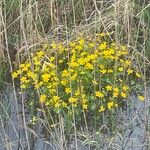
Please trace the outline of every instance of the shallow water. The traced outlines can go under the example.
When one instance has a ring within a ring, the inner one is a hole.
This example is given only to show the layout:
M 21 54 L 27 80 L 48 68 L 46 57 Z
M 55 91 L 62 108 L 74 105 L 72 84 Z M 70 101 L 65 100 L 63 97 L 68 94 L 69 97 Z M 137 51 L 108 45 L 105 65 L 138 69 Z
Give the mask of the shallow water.
M 1 92 L 1 96 L 0 103 L 1 101 L 0 110 L 0 150 L 26 150 L 30 148 L 32 150 L 59 150 L 59 148 L 57 144 L 50 142 L 46 141 L 44 138 L 40 138 L 38 135 L 41 132 L 39 127 L 36 132 L 37 136 L 32 137 L 30 133 L 31 131 L 26 133 L 25 129 L 23 128 L 22 121 L 20 118 L 18 122 L 18 119 L 16 110 L 15 99 L 12 87 L 7 87 L 6 91 Z M 115 137 L 113 139 L 109 144 L 110 145 L 104 144 L 104 147 L 101 149 L 122 150 L 146 150 L 146 141 L 145 122 L 146 124 L 145 117 L 145 109 L 144 102 L 141 102 L 137 100 L 133 95 L 131 98 L 132 104 L 131 108 L 121 114 L 120 118 L 124 121 L 124 124 L 122 125 L 123 133 L 116 133 Z M 81 141 L 78 141 L 78 149 L 81 150 L 89 150 L 89 146 L 84 146 Z M 74 146 L 74 142 L 73 142 L 68 146 L 68 150 L 72 150 L 75 149 Z M 150 92 L 147 92 L 147 97 L 149 100 L 150 94 Z M 27 136 L 30 143 L 30 147 L 28 146 L 27 141 Z M 147 107 L 149 107 L 148 102 L 146 106 Z M 150 91 L 150 89 L 147 90 Z M 20 110 L 21 112 L 21 107 Z M 118 121 L 119 123 L 119 118 Z

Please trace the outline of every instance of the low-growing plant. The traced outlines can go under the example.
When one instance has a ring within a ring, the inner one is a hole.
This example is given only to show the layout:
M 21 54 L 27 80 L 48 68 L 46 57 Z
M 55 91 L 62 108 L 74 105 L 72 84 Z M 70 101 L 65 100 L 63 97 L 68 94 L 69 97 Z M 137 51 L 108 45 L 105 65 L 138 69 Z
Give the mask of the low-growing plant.
M 76 119 L 79 124 L 84 117 L 92 120 L 88 123 L 85 121 L 87 125 L 93 122 L 98 125 L 102 123 L 104 113 L 108 116 L 111 115 L 111 124 L 114 124 L 113 120 L 113 116 L 116 110 L 123 107 L 129 96 L 140 85 L 138 81 L 142 80 L 142 74 L 134 64 L 134 60 L 129 49 L 126 46 L 117 44 L 109 39 L 109 33 L 101 33 L 90 37 L 82 35 L 77 38 L 77 39 L 59 43 L 54 42 L 50 44 L 43 44 L 43 47 L 35 52 L 31 53 L 31 57 L 20 65 L 19 69 L 12 73 L 12 77 L 15 78 L 20 77 L 20 85 L 22 92 L 27 94 L 29 98 L 26 103 L 27 107 L 31 108 L 32 112 L 32 116 L 36 116 L 38 110 L 43 110 L 45 114 L 49 111 L 54 115 L 61 114 L 67 121 L 72 115 L 76 116 Z M 144 97 L 139 92 L 139 99 L 143 101 Z

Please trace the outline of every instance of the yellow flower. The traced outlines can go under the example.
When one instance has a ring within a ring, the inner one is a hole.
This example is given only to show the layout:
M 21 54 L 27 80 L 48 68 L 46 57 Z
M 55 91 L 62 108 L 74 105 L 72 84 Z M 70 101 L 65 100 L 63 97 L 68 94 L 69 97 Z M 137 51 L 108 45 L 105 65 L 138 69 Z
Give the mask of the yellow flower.
M 59 108 L 60 106 L 60 102 L 57 102 L 53 105 L 55 105 L 55 108 Z
M 145 99 L 145 97 L 141 95 L 142 96 L 138 96 L 139 100 L 144 101 Z
M 79 96 L 80 95 L 80 91 L 78 90 L 76 91 L 75 92 L 75 96 Z
M 105 111 L 105 107 L 103 105 L 99 107 L 101 108 L 97 111 L 101 112 L 104 112 Z
M 63 46 L 61 45 L 63 44 L 59 44 L 58 47 L 59 51 L 58 49 L 58 53 L 62 54 L 64 51 L 65 50 Z
M 113 70 L 112 69 L 108 69 L 107 73 L 108 72 L 109 73 L 113 73 Z
M 131 65 L 131 61 L 130 60 L 126 60 L 125 63 L 125 65 L 128 65 L 126 66 Z
M 12 74 L 12 78 L 16 78 L 18 75 L 18 73 L 17 72 L 13 72 Z
M 107 91 L 111 91 L 112 90 L 112 86 L 111 85 L 107 85 L 106 88 Z
M 71 103 L 76 103 L 77 102 L 77 98 L 71 97 L 69 99 L 70 104 Z
M 114 56 L 112 55 L 116 52 L 112 49 L 108 49 L 110 50 L 105 50 L 101 53 L 103 54 L 105 58 L 112 58 L 113 60 Z
M 128 74 L 132 74 L 133 72 L 133 70 L 132 69 L 128 69 L 127 72 Z
M 37 59 L 39 58 L 35 57 L 33 58 L 34 62 L 33 62 L 35 66 L 37 66 L 41 65 L 41 62 Z
M 136 75 L 139 79 L 141 76 L 141 74 L 137 73 L 136 74 Z
M 69 77 L 70 75 L 68 70 L 63 70 L 62 75 L 62 77 Z
M 79 45 L 81 45 L 81 47 L 84 43 L 85 42 L 84 39 L 80 39 L 79 41 Z
M 56 49 L 57 45 L 53 42 L 51 45 L 52 48 L 55 49 Z
M 85 59 L 81 58 L 80 59 L 79 57 L 78 62 L 80 65 L 84 65 L 85 63 Z
M 84 48 L 83 47 L 82 45 L 76 45 L 75 48 L 76 49 L 80 51 Z
M 71 57 L 71 62 L 75 62 L 76 60 L 76 55 L 74 54 L 75 52 L 74 48 L 71 52 L 73 53 Z
M 48 70 L 46 71 L 49 71 L 49 68 L 52 69 L 55 68 L 55 65 L 51 63 L 49 65 L 48 63 L 48 68 L 49 66 Z
M 125 69 L 123 67 L 119 67 L 118 70 L 119 71 L 121 72 Z
M 104 74 L 108 71 L 105 69 L 103 69 L 99 71 L 103 74 Z
M 125 91 L 129 90 L 128 89 L 128 88 L 125 84 L 122 89 Z
M 54 55 L 53 57 L 50 57 L 50 61 L 53 62 L 55 59 Z
M 22 69 L 22 71 L 28 71 L 28 67 L 26 66 L 25 65 Z
M 19 69 L 17 72 L 18 75 L 22 73 L 21 69 L 20 71 Z
M 119 88 L 117 87 L 115 87 L 114 90 L 114 92 L 119 92 Z
M 119 89 L 117 87 L 113 89 L 113 97 L 117 97 L 119 94 Z
M 127 55 L 129 53 L 127 52 L 129 51 L 125 50 L 120 53 L 123 55 Z
M 50 75 L 46 73 L 42 75 L 42 78 L 44 82 L 48 82 L 50 78 Z
M 77 77 L 77 73 L 74 73 L 74 75 L 70 77 L 71 80 L 75 80 Z
M 124 98 L 127 98 L 127 94 L 125 92 L 121 92 L 121 96 Z
M 28 69 L 31 65 L 30 63 L 26 63 L 25 65 Z
M 116 97 L 120 94 L 118 92 L 113 92 L 113 97 Z
M 99 49 L 103 49 L 102 50 L 106 48 L 107 46 L 106 42 L 104 42 L 100 44 Z
M 66 85 L 68 82 L 68 80 L 64 79 L 62 79 L 61 83 L 63 86 L 67 86 Z
M 84 103 L 82 105 L 83 110 L 87 110 L 88 109 L 88 105 Z
M 46 96 L 47 95 L 43 94 L 41 95 L 40 96 L 40 102 L 43 103 L 46 101 Z
M 61 98 L 58 96 L 53 96 L 53 99 L 55 102 L 59 100 Z
M 85 66 L 85 68 L 90 69 L 94 69 L 93 65 L 89 63 L 88 62 Z
M 91 54 L 87 56 L 87 59 L 88 61 L 93 60 L 97 58 L 97 55 L 95 54 Z
M 102 65 L 99 65 L 99 67 L 100 69 L 104 69 L 105 68 L 104 65 L 100 64 Z
M 26 79 L 28 78 L 24 76 L 19 79 L 23 82 L 21 83 L 28 83 L 30 81 Z
M 73 61 L 70 63 L 69 62 L 70 67 L 78 67 L 79 65 L 77 62 Z
M 112 109 L 114 105 L 114 103 L 115 102 L 111 101 L 110 102 L 109 101 L 107 105 L 108 109 Z
M 67 94 L 71 93 L 71 88 L 66 88 L 65 91 Z
M 95 92 L 96 97 L 103 98 L 104 96 L 104 94 L 102 92 L 98 91 Z
M 20 64 L 20 67 L 21 69 L 25 67 L 25 64 Z
M 44 52 L 43 51 L 39 51 L 38 53 L 37 51 L 37 57 L 39 58 L 43 56 L 44 54 Z
M 34 79 L 34 81 L 37 77 L 37 74 L 34 74 L 34 72 L 30 71 L 27 72 L 28 77 L 30 77 Z
M 76 44 L 74 42 L 70 42 L 69 46 L 70 44 L 70 47 L 75 47 Z

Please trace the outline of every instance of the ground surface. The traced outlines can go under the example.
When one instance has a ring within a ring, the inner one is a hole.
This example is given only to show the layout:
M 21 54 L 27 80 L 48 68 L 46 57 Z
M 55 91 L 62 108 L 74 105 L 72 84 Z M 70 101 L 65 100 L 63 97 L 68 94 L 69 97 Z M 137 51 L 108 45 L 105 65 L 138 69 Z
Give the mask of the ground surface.
M 118 117 L 118 128 L 120 128 L 122 132 L 118 131 L 113 138 L 112 138 L 105 136 L 105 138 L 101 137 L 102 141 L 100 142 L 101 146 L 95 149 L 100 149 L 108 150 L 106 149 L 115 150 L 146 150 L 148 149 L 146 145 L 148 141 L 147 137 L 148 133 L 145 129 L 148 118 L 144 117 L 146 116 L 145 108 L 149 108 L 149 106 L 150 92 L 147 92 L 147 98 L 146 107 L 144 102 L 142 102 L 138 101 L 133 95 L 131 98 L 132 103 L 130 104 L 130 108 L 124 112 L 120 112 L 119 116 Z M 0 115 L 0 150 L 18 150 L 27 149 L 27 144 L 25 138 L 26 133 L 23 125 L 19 125 L 18 121 L 17 120 L 17 116 L 16 109 L 17 111 L 15 100 L 13 89 L 12 87 L 7 87 L 5 91 L 1 92 L 0 107 L 0 111 L 2 112 Z M 32 150 L 57 150 L 60 148 L 54 143 L 52 143 L 39 136 L 41 131 L 38 128 L 37 131 L 33 134 L 36 135 L 33 140 L 30 136 L 30 133 L 34 131 L 30 130 L 28 134 L 29 136 L 29 141 L 32 141 L 30 146 Z M 78 143 L 78 149 L 83 150 L 90 150 L 88 149 L 94 150 L 94 148 L 90 148 L 89 146 L 84 145 L 84 143 L 79 140 Z M 73 150 L 75 146 L 74 142 L 71 142 L 68 146 L 68 150 Z M 148 88 L 147 91 L 150 91 L 150 88 Z M 19 107 L 19 111 L 21 111 L 21 108 Z

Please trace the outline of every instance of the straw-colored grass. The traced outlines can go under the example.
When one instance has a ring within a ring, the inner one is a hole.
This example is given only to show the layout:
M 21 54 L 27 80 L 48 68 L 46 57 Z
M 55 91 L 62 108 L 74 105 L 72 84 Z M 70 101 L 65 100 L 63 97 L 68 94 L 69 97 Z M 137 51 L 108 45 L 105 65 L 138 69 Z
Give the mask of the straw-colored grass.
M 107 32 L 114 33 L 109 38 L 119 44 L 127 46 L 131 51 L 131 57 L 134 61 L 134 66 L 139 68 L 139 69 L 143 75 L 144 82 L 143 89 L 145 96 L 145 105 L 148 106 L 147 87 L 149 76 L 150 60 L 150 35 L 150 5 L 149 0 L 93 0 L 1 0 L 0 3 L 0 88 L 3 88 L 7 85 L 12 85 L 13 89 L 14 98 L 13 100 L 15 104 L 19 128 L 24 130 L 26 142 L 27 142 L 27 149 L 32 149 L 30 136 L 39 137 L 36 133 L 34 125 L 30 128 L 29 123 L 29 119 L 26 115 L 26 104 L 24 100 L 25 98 L 22 93 L 20 98 L 17 97 L 18 93 L 17 93 L 19 81 L 15 82 L 11 76 L 12 72 L 18 68 L 23 61 L 27 60 L 32 61 L 31 54 L 41 47 L 42 43 L 51 43 L 52 41 L 59 42 L 65 41 L 65 44 L 74 39 L 80 34 L 85 34 L 90 36 L 102 32 Z M 57 117 L 58 122 L 53 122 L 54 126 L 49 126 L 49 118 L 54 121 L 53 116 L 44 114 L 43 119 L 38 118 L 40 123 L 37 127 L 44 126 L 47 134 L 45 135 L 47 139 L 51 138 L 58 146 L 59 150 L 67 149 L 67 139 L 75 139 L 75 148 L 78 149 L 78 139 L 81 139 L 92 149 L 91 145 L 93 145 L 98 149 L 100 144 L 99 139 L 103 140 L 99 133 L 94 133 L 91 135 L 86 124 L 85 129 L 81 129 L 79 133 L 75 124 L 76 119 L 74 115 L 73 121 L 66 124 L 61 115 Z M 13 124 L 10 115 L 6 110 L 2 101 L 0 99 L 0 105 L 5 113 L 5 117 L 0 114 L 0 126 L 3 131 L 0 135 L 8 150 L 11 149 L 11 143 L 9 143 L 5 131 L 5 123 L 3 117 L 11 123 Z M 146 107 L 144 116 L 145 120 L 145 139 L 148 150 L 149 148 L 149 142 L 147 137 L 149 136 L 149 115 L 148 108 Z M 66 126 L 72 130 L 75 132 L 68 137 L 65 130 Z M 104 120 L 104 125 L 100 127 L 100 134 L 101 130 L 108 131 L 108 127 Z M 20 116 L 20 105 L 22 110 Z M 19 131 L 15 130 L 18 133 L 15 135 L 19 135 Z M 22 142 L 20 146 L 24 146 Z M 12 127 L 16 129 L 16 126 Z M 110 146 L 108 142 L 105 142 Z

